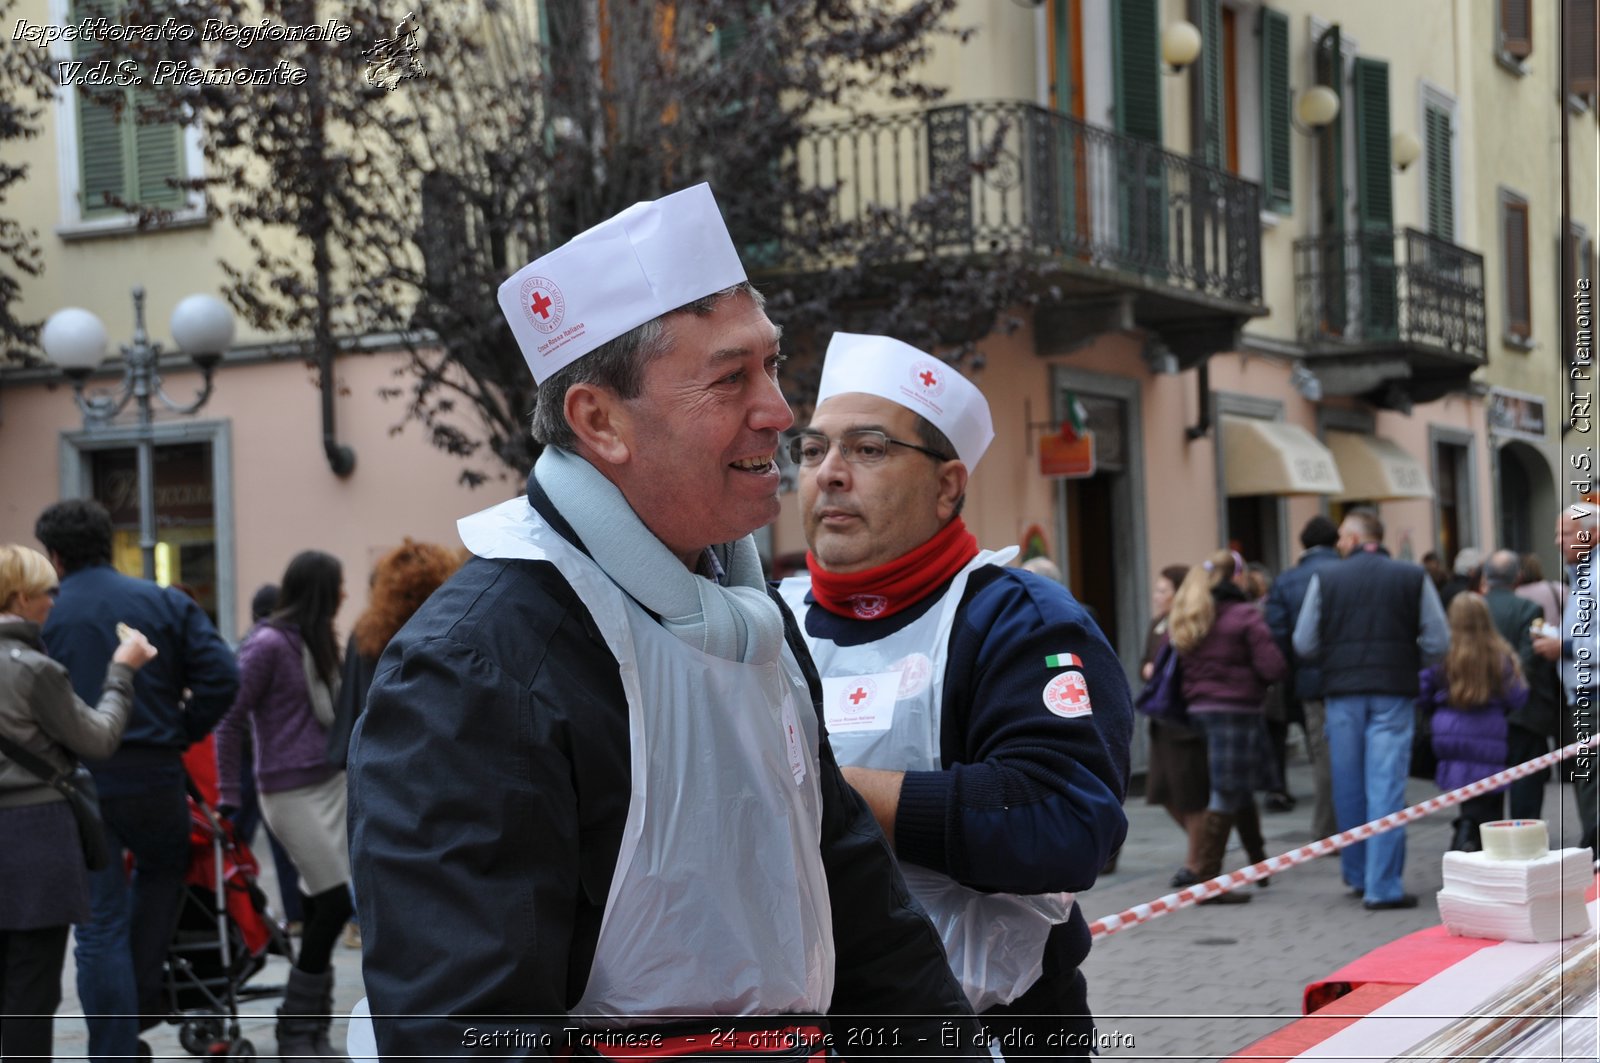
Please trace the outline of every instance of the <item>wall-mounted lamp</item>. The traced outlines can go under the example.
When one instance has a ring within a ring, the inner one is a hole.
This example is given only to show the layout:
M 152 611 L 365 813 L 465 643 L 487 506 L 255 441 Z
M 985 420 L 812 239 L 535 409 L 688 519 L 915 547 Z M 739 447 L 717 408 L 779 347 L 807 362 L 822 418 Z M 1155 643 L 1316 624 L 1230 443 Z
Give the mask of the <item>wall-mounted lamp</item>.
M 1307 90 L 1294 101 L 1291 110 L 1291 123 L 1298 132 L 1310 136 L 1318 135 L 1319 131 L 1336 120 L 1340 112 L 1340 99 L 1333 89 L 1324 85 L 1317 85 Z
M 1402 130 L 1393 135 L 1391 141 L 1391 153 L 1393 164 L 1402 173 L 1422 155 L 1422 145 L 1416 136 L 1410 132 Z
M 1167 24 L 1162 32 L 1160 42 L 1162 59 L 1167 65 L 1169 74 L 1179 74 L 1199 56 L 1202 46 L 1202 39 L 1199 29 L 1189 21 L 1180 20 Z
M 1295 391 L 1308 401 L 1317 402 L 1322 400 L 1324 393 L 1322 383 L 1316 375 L 1301 362 L 1296 362 L 1291 369 L 1290 382 Z

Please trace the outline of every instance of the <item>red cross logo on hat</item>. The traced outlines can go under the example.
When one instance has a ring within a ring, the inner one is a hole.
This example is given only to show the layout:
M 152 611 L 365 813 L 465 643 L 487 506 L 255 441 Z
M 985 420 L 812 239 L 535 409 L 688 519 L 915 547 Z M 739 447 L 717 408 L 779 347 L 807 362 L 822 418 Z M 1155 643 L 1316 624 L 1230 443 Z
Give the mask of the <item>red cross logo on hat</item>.
M 520 288 L 526 318 L 533 327 L 543 333 L 551 333 L 561 326 L 565 311 L 565 301 L 561 290 L 547 277 L 529 277 Z
M 921 395 L 931 398 L 941 395 L 945 389 L 944 373 L 942 367 L 931 361 L 920 361 L 915 364 L 911 373 L 912 379 Z

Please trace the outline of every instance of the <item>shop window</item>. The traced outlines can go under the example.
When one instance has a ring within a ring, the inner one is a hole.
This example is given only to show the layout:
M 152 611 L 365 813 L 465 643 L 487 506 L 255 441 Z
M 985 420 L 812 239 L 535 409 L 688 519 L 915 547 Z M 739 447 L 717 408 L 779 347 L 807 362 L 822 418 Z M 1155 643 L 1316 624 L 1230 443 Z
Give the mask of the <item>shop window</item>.
M 156 446 L 153 452 L 156 523 L 156 577 L 161 585 L 179 587 L 198 601 L 215 625 L 219 619 L 216 515 L 214 502 L 212 445 L 208 441 Z M 107 507 L 113 520 L 113 564 L 120 572 L 137 577 L 144 575 L 139 533 L 140 520 L 136 449 L 128 447 L 92 451 L 89 460 L 93 497 Z

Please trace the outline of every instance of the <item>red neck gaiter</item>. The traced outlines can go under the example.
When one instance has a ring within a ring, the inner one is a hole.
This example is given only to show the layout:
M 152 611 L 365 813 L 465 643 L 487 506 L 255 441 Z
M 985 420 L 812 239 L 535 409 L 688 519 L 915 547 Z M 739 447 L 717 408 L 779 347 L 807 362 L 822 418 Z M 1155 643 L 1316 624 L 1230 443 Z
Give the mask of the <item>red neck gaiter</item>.
M 923 545 L 888 563 L 858 572 L 839 574 L 823 571 L 811 553 L 807 554 L 814 600 L 824 608 L 840 616 L 869 620 L 890 616 L 917 602 L 951 578 L 979 553 L 979 545 L 960 518 L 956 518 Z

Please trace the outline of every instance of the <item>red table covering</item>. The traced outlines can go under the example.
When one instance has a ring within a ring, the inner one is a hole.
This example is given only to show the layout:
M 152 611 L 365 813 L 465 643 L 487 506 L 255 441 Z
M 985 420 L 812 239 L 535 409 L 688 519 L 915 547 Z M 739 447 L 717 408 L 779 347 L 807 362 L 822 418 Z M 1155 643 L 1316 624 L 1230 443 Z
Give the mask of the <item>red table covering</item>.
M 1499 944 L 1496 940 L 1456 937 L 1441 925 L 1414 932 L 1373 950 L 1323 978 L 1306 985 L 1303 995 L 1304 1016 L 1247 1046 L 1226 1063 L 1284 1063 L 1480 949 Z M 1600 895 L 1600 873 L 1586 891 L 1586 900 L 1593 901 Z

